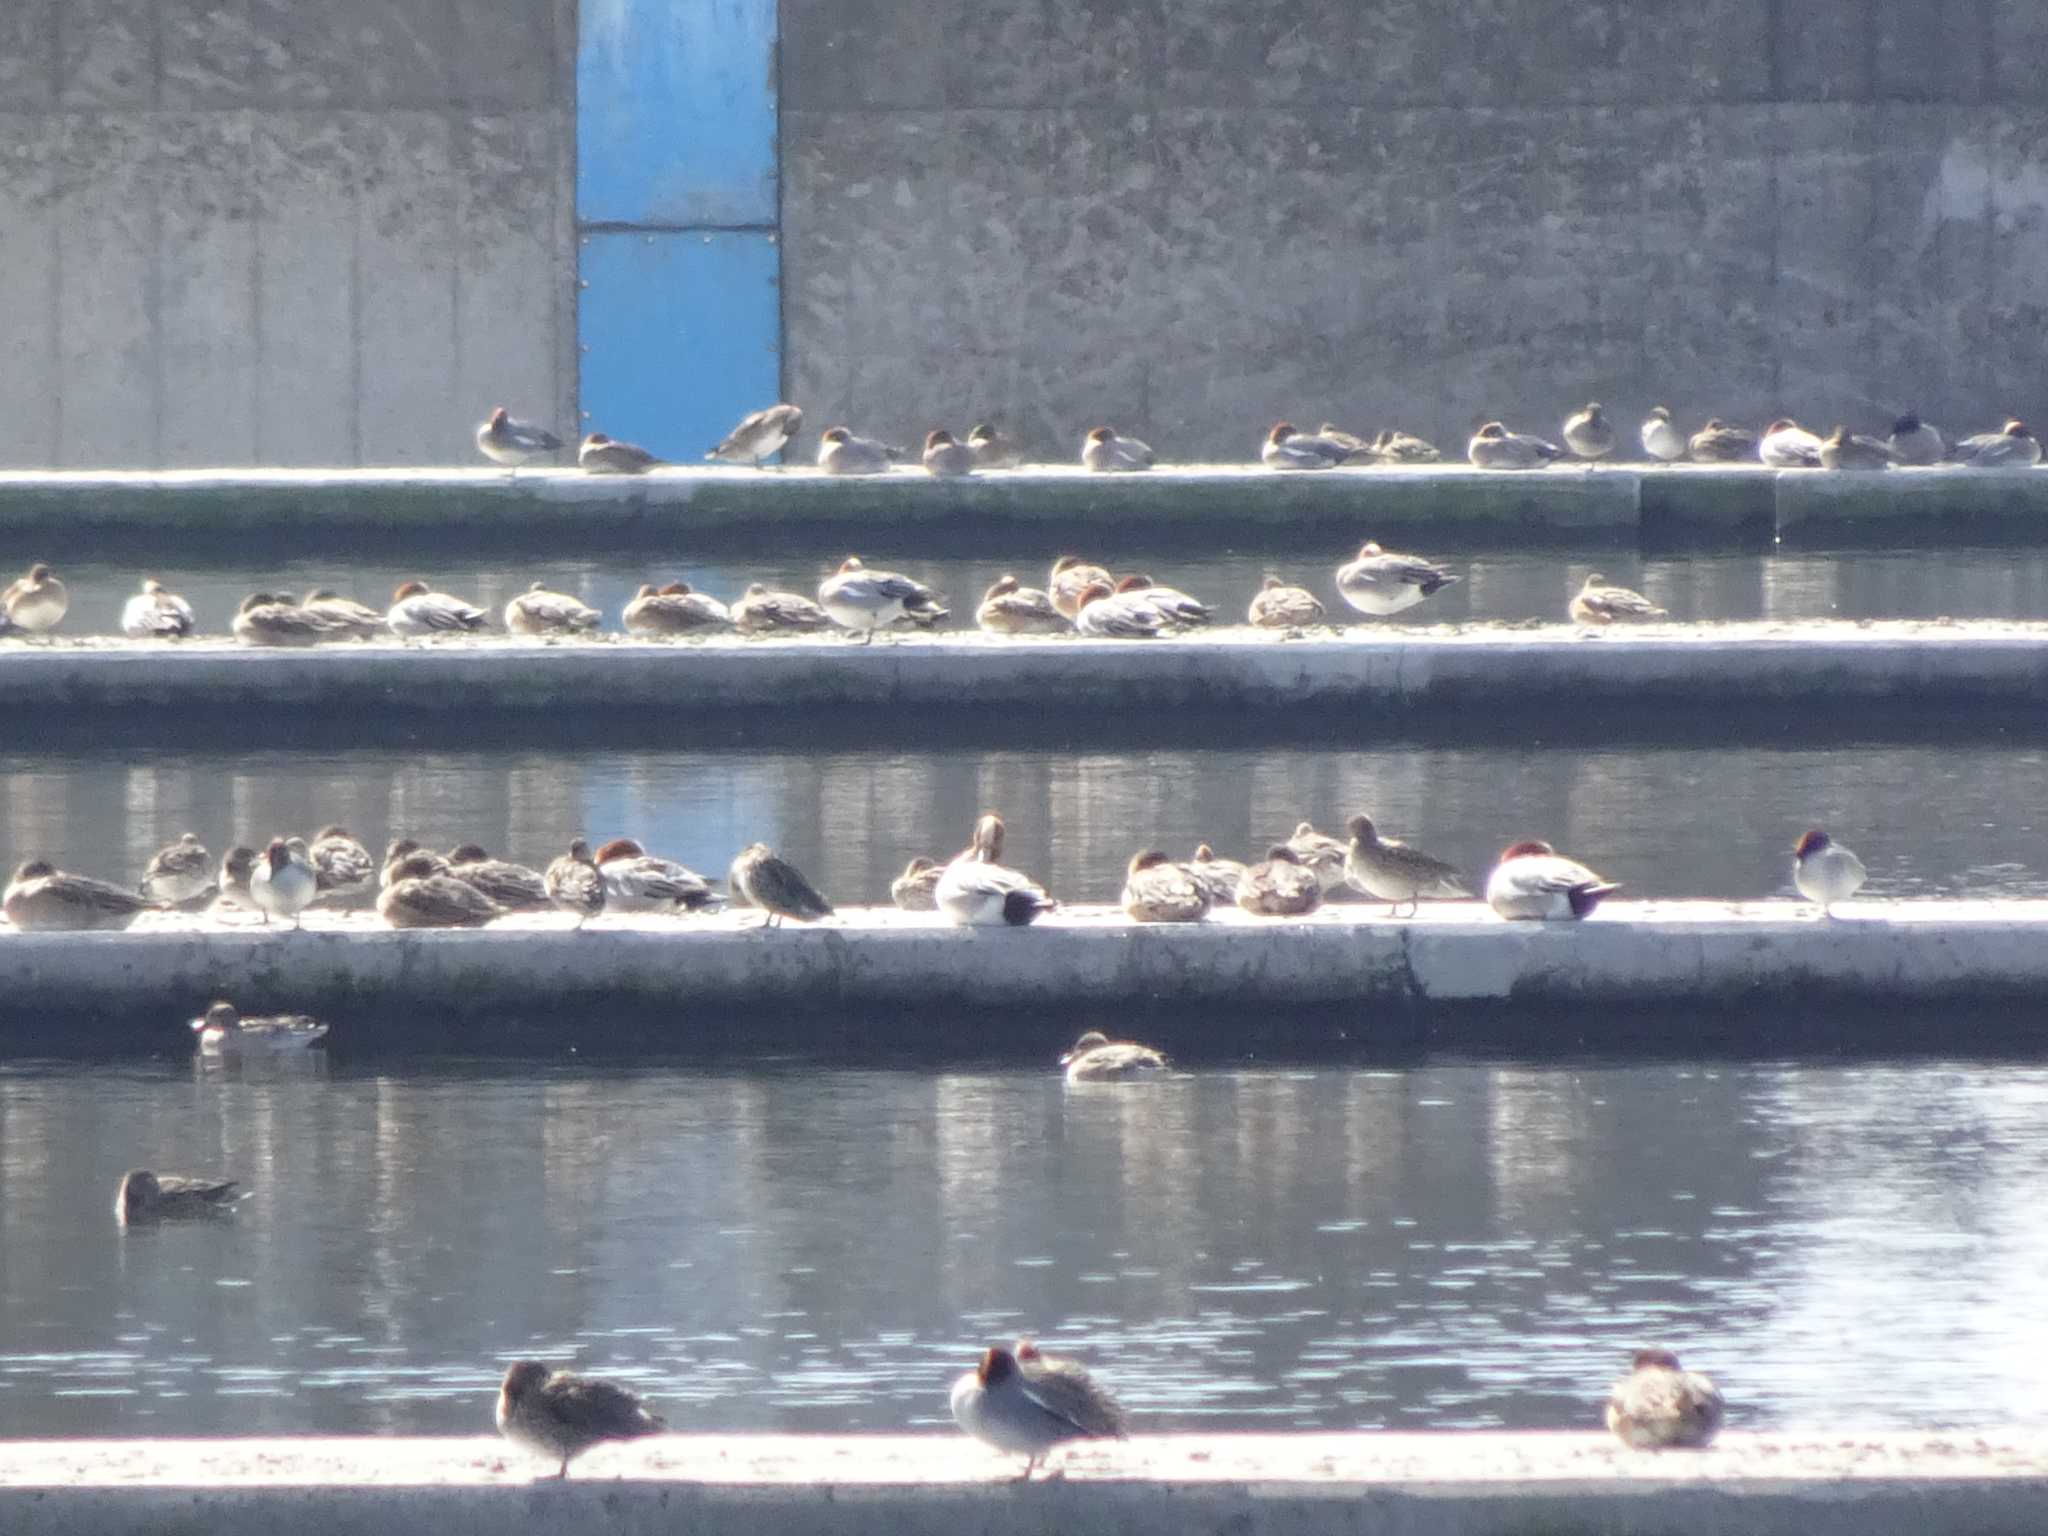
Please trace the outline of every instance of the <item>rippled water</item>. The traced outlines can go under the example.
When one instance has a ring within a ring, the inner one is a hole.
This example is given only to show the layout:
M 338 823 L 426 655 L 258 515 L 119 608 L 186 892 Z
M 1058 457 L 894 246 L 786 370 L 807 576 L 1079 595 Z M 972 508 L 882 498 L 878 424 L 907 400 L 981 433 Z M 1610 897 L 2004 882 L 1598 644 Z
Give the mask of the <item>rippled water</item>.
M 1086 1355 L 1149 1428 L 1584 1427 L 1627 1349 L 1661 1339 L 1722 1380 L 1742 1428 L 1921 1428 L 2043 1422 L 2030 1339 L 2048 1296 L 2048 1236 L 2036 1209 L 2048 1162 L 2048 1071 L 1932 1061 L 1907 1067 L 1433 1067 L 1407 1071 L 1213 1072 L 1067 1091 L 1049 1070 L 971 1074 L 511 1070 L 458 1063 L 401 1076 L 25 1067 L 0 1072 L 0 1435 L 482 1431 L 504 1360 L 537 1353 L 631 1379 L 682 1429 L 902 1429 L 944 1422 L 946 1385 L 983 1343 L 1028 1331 Z M 253 1191 L 232 1219 L 122 1232 L 108 1203 L 122 1169 L 137 1164 L 237 1174 Z

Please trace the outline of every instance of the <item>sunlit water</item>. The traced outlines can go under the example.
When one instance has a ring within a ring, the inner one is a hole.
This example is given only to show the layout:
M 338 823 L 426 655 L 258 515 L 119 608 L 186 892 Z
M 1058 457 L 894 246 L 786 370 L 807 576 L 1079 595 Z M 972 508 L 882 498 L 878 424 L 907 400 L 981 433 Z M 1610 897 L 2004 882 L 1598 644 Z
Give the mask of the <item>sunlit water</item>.
M 1720 1378 L 1741 1427 L 1836 1430 L 2042 1424 L 2035 1343 L 2048 1297 L 2048 1232 L 2037 1212 L 2048 1161 L 2048 1071 L 1925 1061 L 1908 1067 L 1434 1067 L 1410 1071 L 1210 1072 L 1068 1091 L 1049 1070 L 960 1075 L 773 1070 L 742 1075 L 524 1070 L 454 1064 L 393 1076 L 23 1066 L 0 1073 L 0 1436 L 484 1430 L 503 1362 L 530 1353 L 610 1372 L 648 1391 L 681 1429 L 895 1430 L 944 1423 L 946 1385 L 984 1343 L 1029 1332 L 1086 1356 L 1148 1428 L 1586 1427 L 1627 1349 L 1657 1339 Z M 119 1173 L 133 1165 L 237 1174 L 253 1191 L 231 1219 L 122 1231 L 109 1210 Z

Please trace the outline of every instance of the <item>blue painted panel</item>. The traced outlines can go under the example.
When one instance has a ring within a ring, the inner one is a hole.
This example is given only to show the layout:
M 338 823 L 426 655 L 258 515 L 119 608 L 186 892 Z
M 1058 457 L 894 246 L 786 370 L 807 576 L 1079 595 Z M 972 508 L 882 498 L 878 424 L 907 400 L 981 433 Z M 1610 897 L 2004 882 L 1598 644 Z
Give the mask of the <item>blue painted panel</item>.
M 579 296 L 580 388 L 584 431 L 598 430 L 679 462 L 697 462 L 742 415 L 780 398 L 779 252 L 773 236 L 764 232 L 596 232 L 579 237 L 579 274 L 585 284 Z
M 580 222 L 652 225 L 773 225 L 777 218 L 777 126 L 775 86 L 776 0 L 580 0 L 578 63 L 578 215 Z

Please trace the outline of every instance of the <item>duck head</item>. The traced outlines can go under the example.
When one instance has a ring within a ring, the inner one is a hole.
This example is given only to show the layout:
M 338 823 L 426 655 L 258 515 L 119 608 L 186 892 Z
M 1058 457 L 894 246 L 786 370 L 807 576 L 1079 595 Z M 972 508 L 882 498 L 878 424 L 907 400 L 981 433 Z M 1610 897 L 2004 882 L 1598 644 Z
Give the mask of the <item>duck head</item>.
M 944 429 L 933 429 L 927 433 L 924 446 L 927 452 L 939 447 L 954 445 L 955 441 L 950 432 Z
M 593 861 L 601 866 L 616 859 L 645 857 L 644 847 L 634 839 L 621 837 L 609 840 L 596 850 Z
M 425 583 L 416 579 L 410 579 L 400 584 L 394 589 L 392 601 L 395 605 L 413 597 L 426 595 L 429 589 Z
M 51 876 L 56 872 L 53 864 L 43 859 L 36 859 L 24 863 L 17 867 L 13 876 L 13 884 Z
M 983 1355 L 976 1372 L 980 1384 L 985 1388 L 992 1387 L 1017 1374 L 1017 1363 L 1010 1352 L 999 1347 L 990 1347 Z
M 451 865 L 457 865 L 486 862 L 489 857 L 487 851 L 480 845 L 470 842 L 459 845 L 450 851 L 447 857 Z
M 1377 842 L 1376 828 L 1371 818 L 1363 813 L 1351 816 L 1346 825 L 1352 839 L 1369 846 Z
M 1097 601 L 1111 597 L 1117 589 L 1107 582 L 1098 581 L 1090 583 L 1078 593 L 1077 610 L 1083 609 Z
M 1005 573 L 997 578 L 986 591 L 984 600 L 990 600 L 1017 591 L 1020 585 L 1017 577 L 1010 573 Z
M 1479 426 L 1474 434 L 1476 438 L 1491 440 L 1503 439 L 1507 436 L 1507 432 L 1503 424 L 1497 421 L 1488 421 Z
M 1505 862 L 1520 857 L 1548 857 L 1556 855 L 1554 848 L 1544 840 L 1523 840 L 1510 845 L 1500 854 L 1500 862 Z
M 1133 854 L 1126 869 L 1130 876 L 1145 870 L 1169 863 L 1168 855 L 1157 849 L 1149 849 Z
M 1825 831 L 1818 829 L 1811 829 L 1802 834 L 1794 848 L 1795 857 L 1802 859 L 1831 847 L 1831 839 Z
M 529 1393 L 537 1390 L 544 1385 L 552 1373 L 545 1364 L 529 1360 L 516 1362 L 507 1369 L 501 1384 L 501 1391 L 507 1402 L 516 1403 Z
M 1646 1348 L 1635 1351 L 1632 1356 L 1632 1370 L 1660 1369 L 1677 1370 L 1681 1368 L 1678 1356 L 1666 1348 Z
M 1116 434 L 1112 429 L 1106 426 L 1098 426 L 1088 431 L 1087 440 L 1092 443 L 1107 443 L 1115 440 Z
M 202 1018 L 194 1022 L 194 1029 L 209 1028 L 232 1030 L 239 1027 L 239 1014 L 235 1007 L 226 1000 L 217 1000 L 208 1006 Z
M 856 556 L 850 555 L 842 561 L 837 574 L 847 574 L 864 570 L 863 562 Z
M 1291 423 L 1283 421 L 1274 424 L 1268 434 L 1267 441 L 1272 444 L 1279 444 L 1296 435 L 1297 430 Z
M 851 440 L 851 432 L 843 426 L 834 426 L 826 429 L 821 435 L 821 442 L 834 445 L 843 444 Z
M 291 852 L 285 839 L 273 837 L 265 847 L 264 856 L 268 866 L 274 874 L 291 862 Z
M 504 429 L 508 424 L 509 418 L 508 410 L 500 405 L 492 409 L 488 418 L 488 425 L 494 430 Z

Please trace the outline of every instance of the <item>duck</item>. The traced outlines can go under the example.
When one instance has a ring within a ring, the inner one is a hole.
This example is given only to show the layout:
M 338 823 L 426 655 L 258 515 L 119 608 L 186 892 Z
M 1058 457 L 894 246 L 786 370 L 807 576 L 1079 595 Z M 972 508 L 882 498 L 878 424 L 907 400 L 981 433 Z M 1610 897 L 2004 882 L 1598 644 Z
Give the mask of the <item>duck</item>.
M 1357 558 L 1336 570 L 1336 582 L 1339 593 L 1350 608 L 1369 616 L 1382 617 L 1402 612 L 1463 578 L 1449 573 L 1419 556 L 1384 551 L 1376 541 L 1362 544 Z
M 1167 623 L 1178 628 L 1189 628 L 1207 626 L 1213 619 L 1214 609 L 1179 589 L 1157 584 L 1148 574 L 1136 573 L 1122 578 L 1115 587 L 1118 595 L 1136 595 L 1153 606 Z
M 982 421 L 969 430 L 967 445 L 978 468 L 985 469 L 1016 468 L 1023 462 L 1022 452 L 1013 438 L 999 427 Z
M 706 594 L 695 592 L 684 582 L 672 582 L 660 588 L 643 582 L 620 616 L 627 633 L 650 636 L 675 635 L 712 630 L 728 630 L 734 627 L 733 614 L 725 604 Z
M 1909 411 L 1895 419 L 1887 442 L 1898 462 L 1905 465 L 1922 466 L 1938 464 L 1947 456 L 1948 446 L 1941 431 L 1921 419 L 1917 412 Z
M 146 865 L 139 887 L 140 894 L 152 902 L 178 906 L 212 893 L 215 883 L 215 872 L 209 852 L 196 834 L 187 830 L 175 841 L 158 850 Z
M 924 468 L 934 477 L 960 477 L 971 475 L 978 466 L 972 450 L 952 437 L 951 433 L 944 429 L 933 429 L 927 433 L 921 457 Z
M 1265 860 L 1247 867 L 1238 884 L 1235 901 L 1242 910 L 1259 916 L 1292 916 L 1313 913 L 1322 905 L 1323 886 L 1315 871 L 1304 865 L 1298 855 L 1286 843 L 1270 846 Z
M 1110 571 L 1099 565 L 1087 562 L 1077 555 L 1066 554 L 1057 558 L 1050 570 L 1047 590 L 1057 611 L 1071 621 L 1077 618 L 1081 608 L 1081 594 L 1089 586 L 1099 582 L 1113 592 L 1115 588 L 1115 580 Z
M 433 591 L 422 581 L 414 579 L 403 582 L 395 588 L 385 621 L 391 631 L 404 639 L 451 633 L 472 633 L 482 630 L 488 622 L 484 610 L 449 594 Z
M 475 440 L 478 450 L 491 461 L 515 469 L 561 449 L 564 443 L 557 435 L 534 424 L 512 418 L 506 408 L 497 405 L 476 429 Z
M 1085 637 L 1126 639 L 1155 638 L 1167 627 L 1164 615 L 1143 593 L 1119 593 L 1107 582 L 1093 582 L 1081 591 L 1079 610 L 1073 622 L 1076 631 Z
M 216 906 L 256 910 L 250 886 L 257 858 L 256 850 L 245 846 L 235 846 L 223 856 L 217 880 Z
M 1271 470 L 1298 471 L 1334 468 L 1347 461 L 1353 450 L 1340 441 L 1320 435 L 1301 432 L 1291 423 L 1283 421 L 1273 425 L 1261 447 L 1261 459 Z
M 575 916 L 577 929 L 583 929 L 589 918 L 602 914 L 606 904 L 606 881 L 593 858 L 587 841 L 580 837 L 572 840 L 566 853 L 551 862 L 544 877 L 547 894 L 556 907 Z
M 546 878 L 541 872 L 523 864 L 491 857 L 483 847 L 475 843 L 463 843 L 447 855 L 445 873 L 470 885 L 507 912 L 537 912 L 550 910 L 555 904 Z
M 1676 1354 L 1661 1348 L 1638 1350 L 1633 1356 L 1629 1373 L 1614 1383 L 1605 1410 L 1606 1427 L 1624 1444 L 1634 1449 L 1703 1448 L 1713 1440 L 1724 1418 L 1725 1406 L 1722 1394 L 1708 1376 L 1683 1369 Z
M 254 646 L 287 647 L 312 647 L 331 637 L 333 632 L 329 624 L 318 615 L 306 611 L 283 596 L 266 592 L 253 592 L 243 599 L 231 623 L 232 632 L 239 643 Z
M 632 443 L 615 440 L 602 433 L 594 432 L 584 436 L 578 451 L 578 465 L 588 474 L 643 474 L 663 466 L 665 462 L 644 448 Z
M 508 632 L 529 637 L 592 633 L 599 627 L 602 617 L 599 611 L 571 595 L 551 590 L 542 581 L 535 581 L 525 593 L 518 594 L 508 601 L 503 612 L 503 621 Z
M 1468 444 L 1468 461 L 1475 466 L 1491 470 L 1519 470 L 1537 467 L 1563 457 L 1564 450 L 1544 439 L 1532 435 L 1509 432 L 1499 421 L 1489 421 L 1478 428 Z
M 1345 867 L 1348 845 L 1343 841 L 1317 831 L 1310 820 L 1303 820 L 1298 823 L 1287 844 L 1300 863 L 1315 874 L 1325 895 L 1345 888 Z
M 1819 905 L 1822 917 L 1832 917 L 1832 905 L 1848 900 L 1861 888 L 1866 878 L 1866 867 L 1854 852 L 1834 842 L 1828 833 L 1817 828 L 1806 831 L 1795 844 L 1793 860 L 1793 881 L 1800 894 Z
M 946 866 L 933 890 L 935 909 L 956 927 L 1000 926 L 1025 927 L 1058 905 L 1041 886 L 1022 873 L 1001 864 L 1006 832 L 1001 817 L 988 811 L 977 820 L 969 845 Z
M 1600 402 L 1593 401 L 1566 419 L 1561 430 L 1566 446 L 1579 458 L 1590 460 L 1602 458 L 1612 453 L 1616 445 L 1617 435 Z
M 1119 1403 L 1096 1383 L 1091 1373 L 1080 1363 L 1069 1358 L 1046 1355 L 1030 1337 L 1019 1337 L 1012 1346 L 1013 1356 L 1028 1385 L 1045 1384 L 1080 1396 L 1081 1412 L 1106 1438 L 1127 1438 L 1129 1418 Z
M 1820 466 L 1830 471 L 1888 470 L 1897 460 L 1891 448 L 1885 443 L 1869 437 L 1852 434 L 1847 426 L 1838 424 L 1830 435 L 1822 441 L 1819 454 Z
M 1213 899 L 1208 885 L 1160 850 L 1142 850 L 1130 858 L 1120 904 L 1131 921 L 1143 923 L 1187 923 L 1200 921 L 1208 915 Z
M 266 923 L 273 917 L 291 917 L 295 928 L 302 926 L 302 912 L 318 895 L 318 879 L 304 839 L 273 837 L 252 870 L 250 889 L 252 903 L 265 914 Z
M 431 874 L 448 875 L 452 868 L 449 859 L 430 850 L 424 849 L 420 843 L 410 838 L 392 840 L 387 846 L 379 874 L 380 889 L 389 887 L 398 877 L 399 866 L 410 859 L 418 858 L 427 862 Z
M 798 594 L 771 590 L 762 582 L 752 582 L 730 610 L 733 627 L 742 634 L 753 635 L 777 633 L 812 633 L 833 627 L 832 617 L 814 601 Z
M 1419 913 L 1420 899 L 1465 899 L 1471 896 L 1457 867 L 1398 841 L 1380 837 L 1370 816 L 1360 814 L 1351 817 L 1346 825 L 1351 839 L 1344 861 L 1344 877 L 1351 886 L 1365 894 L 1390 903 L 1389 917 L 1395 915 L 1402 904 L 1409 905 L 1411 917 Z
M 1971 435 L 1954 444 L 1950 451 L 1950 459 L 1963 465 L 1979 468 L 2023 468 L 2038 464 L 2041 457 L 2041 446 L 2023 422 L 2015 418 L 2007 421 L 2000 432 Z
M 1234 904 L 1238 887 L 1247 866 L 1238 861 L 1218 857 L 1209 843 L 1201 842 L 1195 849 L 1190 860 L 1183 866 L 1191 877 L 1204 886 L 1209 895 L 1212 908 Z
M 302 1050 L 316 1044 L 329 1033 L 329 1026 L 303 1014 L 243 1017 L 231 1002 L 216 999 L 201 1017 L 191 1019 L 190 1026 L 197 1037 L 198 1048 L 202 1055 L 237 1055 L 280 1054 Z
M 1081 451 L 1081 461 L 1085 469 L 1096 472 L 1132 472 L 1149 470 L 1155 465 L 1155 456 L 1151 446 L 1138 439 L 1120 436 L 1108 426 L 1096 426 L 1086 434 Z
M 1164 1071 L 1168 1065 L 1166 1057 L 1156 1049 L 1132 1042 L 1112 1041 L 1101 1032 L 1092 1030 L 1082 1033 L 1058 1061 L 1068 1083 L 1141 1077 Z
M 127 1171 L 118 1185 L 114 1208 L 117 1219 L 124 1224 L 211 1216 L 230 1212 L 238 1199 L 239 1180 L 175 1174 L 158 1174 L 144 1168 Z
M 1558 854 L 1546 841 L 1525 840 L 1506 847 L 1488 880 L 1484 896 L 1498 916 L 1510 920 L 1578 920 L 1587 917 L 1605 897 L 1623 888 L 1619 883 L 1607 881 L 1584 866 Z
M 1316 435 L 1343 448 L 1345 452 L 1344 464 L 1363 464 L 1375 462 L 1376 456 L 1373 445 L 1357 435 L 1345 430 L 1325 420 L 1318 428 Z
M 781 451 L 801 430 L 803 413 L 798 406 L 783 402 L 749 413 L 712 449 L 705 454 L 705 460 L 750 465 L 758 470 L 764 460 Z
M 1382 464 L 1424 464 L 1442 462 L 1442 452 L 1437 446 L 1420 437 L 1398 429 L 1383 429 L 1370 446 L 1371 455 Z
M 401 857 L 389 870 L 389 878 L 377 900 L 377 912 L 390 927 L 402 929 L 480 927 L 503 915 L 506 910 L 471 884 L 446 872 L 445 862 L 437 855 L 418 850 Z
M 1668 617 L 1668 612 L 1634 590 L 1608 584 L 1603 574 L 1594 571 L 1588 575 L 1580 590 L 1568 602 L 1568 617 L 1577 624 L 1605 627 L 1616 622 L 1647 622 Z
M 48 861 L 35 858 L 18 866 L 0 898 L 0 909 L 15 928 L 24 932 L 125 931 L 143 911 L 160 910 L 162 903 L 109 882 L 61 871 Z
M 1286 583 L 1278 575 L 1269 573 L 1263 579 L 1260 590 L 1251 601 L 1247 615 L 1249 623 L 1255 627 L 1284 630 L 1301 628 L 1321 622 L 1325 615 L 1324 606 L 1306 589 Z
M 340 825 L 329 824 L 318 831 L 308 845 L 308 856 L 315 871 L 317 900 L 338 901 L 370 890 L 378 870 L 376 861 L 367 847 Z
M 560 1463 L 554 1479 L 566 1480 L 570 1461 L 599 1445 L 662 1434 L 668 1425 L 633 1391 L 602 1379 L 552 1369 L 538 1361 L 522 1360 L 510 1365 L 502 1380 L 494 1417 L 501 1436 L 514 1444 Z
M 305 595 L 299 605 L 301 610 L 327 622 L 330 638 L 369 639 L 386 628 L 385 615 L 353 599 L 341 596 L 328 588 L 314 588 Z
M 954 1420 L 964 1432 L 1001 1452 L 1027 1458 L 1020 1480 L 1026 1480 L 1051 1451 L 1071 1439 L 1124 1438 L 1124 1414 L 1113 1398 L 1090 1381 L 1085 1384 L 1061 1378 L 1027 1380 L 1011 1350 L 991 1346 L 976 1367 L 956 1380 L 949 1397 Z
M 1663 462 L 1674 462 L 1685 457 L 1688 451 L 1687 436 L 1674 424 L 1670 408 L 1658 404 L 1648 412 L 1639 429 L 1639 436 L 1644 452 L 1650 459 Z
M 649 912 L 672 913 L 712 909 L 720 902 L 708 879 L 674 861 L 648 854 L 638 840 L 622 837 L 604 842 L 592 857 L 603 876 L 606 888 L 606 910 L 621 912 Z
M 740 851 L 729 868 L 727 885 L 735 897 L 764 912 L 762 927 L 778 927 L 785 918 L 809 923 L 833 915 L 835 909 L 795 866 L 777 855 L 767 845 L 757 842 Z
M 904 457 L 904 450 L 875 440 L 856 436 L 843 426 L 832 426 L 822 434 L 817 456 L 818 466 L 827 474 L 850 476 L 886 473 L 894 463 Z
M 170 592 L 155 578 L 144 578 L 139 594 L 127 600 L 122 610 L 121 625 L 123 635 L 133 639 L 174 639 L 188 637 L 197 625 L 193 610 L 184 597 Z
M 850 556 L 818 588 L 818 603 L 836 624 L 863 635 L 863 643 L 870 643 L 874 631 L 903 619 L 929 626 L 947 617 L 949 610 L 940 605 L 936 594 L 925 585 L 897 572 L 868 570 L 857 556 Z
M 1771 422 L 1757 443 L 1757 456 L 1765 465 L 1775 468 L 1820 467 L 1821 441 L 1818 436 L 1802 427 L 1792 418 L 1778 418 Z
M 8 627 L 29 634 L 46 634 L 58 626 L 68 610 L 68 593 L 64 584 L 47 564 L 38 562 L 27 573 L 0 592 L 0 615 L 4 615 Z
M 1688 439 L 1688 452 L 1693 460 L 1704 462 L 1737 462 L 1754 460 L 1758 454 L 1759 438 L 1756 432 L 1714 417 Z
M 1004 634 L 1072 634 L 1074 629 L 1073 623 L 1057 609 L 1048 593 L 1040 589 L 1022 587 L 1014 574 L 1005 573 L 988 587 L 976 611 L 976 625 L 985 632 Z
M 902 873 L 891 884 L 891 899 L 899 910 L 924 912 L 937 910 L 935 895 L 936 887 L 947 867 L 930 856 L 920 855 L 910 860 Z

